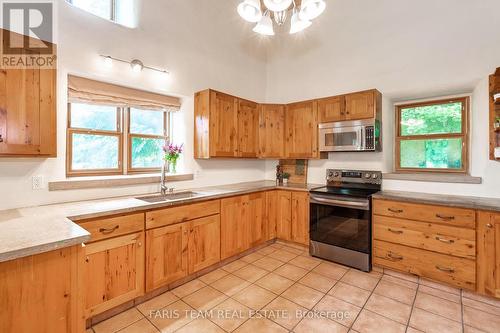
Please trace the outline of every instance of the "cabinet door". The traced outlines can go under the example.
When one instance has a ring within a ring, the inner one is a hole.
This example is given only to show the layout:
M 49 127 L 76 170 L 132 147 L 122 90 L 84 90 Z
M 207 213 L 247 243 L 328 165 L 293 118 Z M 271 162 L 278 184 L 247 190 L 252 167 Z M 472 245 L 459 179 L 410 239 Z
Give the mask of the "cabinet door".
M 277 204 L 276 208 L 272 212 L 272 214 L 275 214 L 276 224 L 276 228 L 277 238 L 284 240 L 291 240 L 291 193 L 287 191 L 277 191 Z
M 326 98 L 318 101 L 318 115 L 320 123 L 327 123 L 332 122 L 341 121 L 345 119 L 345 101 L 344 96 L 337 96 L 335 97 Z
M 259 115 L 258 104 L 250 101 L 242 100 L 238 100 L 238 128 L 237 132 L 238 136 L 238 156 L 250 158 L 257 157 Z
M 247 215 L 245 217 L 247 221 L 249 230 L 248 233 L 249 238 L 248 241 L 248 247 L 254 247 L 266 241 L 265 214 L 265 209 L 266 195 L 263 191 L 258 193 L 250 194 L 248 202 L 245 211 Z
M 210 266 L 220 261 L 220 215 L 214 215 L 208 217 L 202 218 L 189 222 L 188 258 L 188 273 L 191 274 Z
M 375 91 L 369 91 L 367 92 L 363 92 L 350 94 L 345 96 L 345 114 L 346 120 L 354 120 L 374 118 L 375 116 Z
M 56 71 L 52 69 L 2 69 L 0 73 L 0 155 L 37 155 L 56 156 L 56 114 L 55 99 Z
M 278 213 L 277 215 L 279 205 L 278 198 L 278 191 L 267 191 L 266 194 L 266 240 L 271 240 L 277 237 L 277 223 Z
M 295 242 L 300 243 L 305 245 L 309 245 L 309 194 L 306 192 L 293 192 L 291 199 L 292 203 L 291 216 L 292 214 L 291 223 L 291 240 Z
M 478 279 L 477 283 L 479 292 L 495 297 L 500 298 L 500 214 L 487 212 L 479 212 L 478 216 L 477 235 L 478 239 L 477 248 L 477 273 Z
M 247 249 L 247 235 L 248 229 L 246 215 L 248 196 L 238 196 L 221 200 L 221 259 L 225 259 L 240 253 Z
M 144 233 L 140 232 L 107 240 L 95 242 L 86 246 L 85 251 L 83 272 L 85 289 L 84 294 L 84 301 L 86 317 L 88 318 L 102 312 L 133 299 L 144 294 Z
M 288 105 L 286 111 L 286 131 L 287 135 L 286 142 L 286 156 L 289 158 L 316 158 L 318 155 L 318 133 L 317 110 L 317 102 L 309 101 L 311 102 L 302 102 Z
M 285 107 L 282 105 L 265 104 L 260 106 L 259 127 L 259 157 L 266 158 L 285 158 Z
M 183 277 L 187 276 L 188 268 L 187 252 L 188 246 L 188 233 L 189 231 L 187 222 L 175 225 L 149 230 L 146 233 L 146 291 L 150 291 L 175 281 Z
M 217 92 L 211 91 L 210 100 L 210 143 L 210 153 L 211 157 L 237 157 L 237 147 L 238 143 L 237 136 L 237 129 L 238 125 L 237 112 L 238 105 L 237 100 L 235 97 Z

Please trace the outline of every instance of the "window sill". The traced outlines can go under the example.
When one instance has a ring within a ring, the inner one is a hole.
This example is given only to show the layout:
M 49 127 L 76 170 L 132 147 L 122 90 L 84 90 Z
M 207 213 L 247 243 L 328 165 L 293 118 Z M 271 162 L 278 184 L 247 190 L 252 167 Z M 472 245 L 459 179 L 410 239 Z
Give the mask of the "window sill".
M 427 182 L 450 183 L 473 184 L 482 184 L 482 177 L 474 177 L 469 175 L 455 174 L 443 174 L 431 173 L 427 174 L 409 173 L 383 173 L 383 180 L 397 180 L 412 181 Z
M 160 183 L 160 174 L 156 173 L 154 174 L 128 175 L 111 176 L 89 177 L 70 178 L 60 181 L 49 182 L 48 187 L 50 191 L 75 190 L 80 189 L 105 188 L 110 187 L 129 186 L 156 183 Z M 193 174 L 185 173 L 179 173 L 177 174 L 167 174 L 167 181 L 186 181 L 194 179 Z

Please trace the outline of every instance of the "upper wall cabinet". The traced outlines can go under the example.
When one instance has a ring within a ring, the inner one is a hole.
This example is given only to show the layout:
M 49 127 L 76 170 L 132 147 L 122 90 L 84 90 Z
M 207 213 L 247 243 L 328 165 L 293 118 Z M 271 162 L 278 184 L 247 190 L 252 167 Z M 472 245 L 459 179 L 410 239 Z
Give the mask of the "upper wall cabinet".
M 258 107 L 257 103 L 244 100 L 226 94 L 211 90 L 205 90 L 195 94 L 195 142 L 194 146 L 195 158 L 230 157 L 257 157 Z
M 377 108 L 381 107 L 381 94 L 376 90 L 370 90 L 346 95 L 330 97 L 321 99 L 318 100 L 318 114 L 320 123 L 327 123 L 341 121 L 357 120 L 375 118 L 377 112 Z
M 36 156 L 55 157 L 57 152 L 56 147 L 56 69 L 49 69 L 31 68 L 27 67 L 18 69 L 0 69 L 0 156 Z M 8 33 L 4 30 L 0 30 L 4 36 Z M 25 54 L 31 54 L 27 49 Z
M 285 106 L 276 104 L 260 104 L 259 121 L 259 131 L 258 135 L 259 145 L 259 156 L 263 158 L 281 158 L 285 156 Z
M 316 158 L 318 157 L 318 122 L 317 101 L 307 101 L 287 105 L 285 119 L 286 133 L 285 156 L 289 158 L 299 159 Z
M 345 120 L 345 100 L 344 96 L 337 96 L 325 98 L 318 100 L 318 114 L 320 123 L 327 123 L 341 121 Z

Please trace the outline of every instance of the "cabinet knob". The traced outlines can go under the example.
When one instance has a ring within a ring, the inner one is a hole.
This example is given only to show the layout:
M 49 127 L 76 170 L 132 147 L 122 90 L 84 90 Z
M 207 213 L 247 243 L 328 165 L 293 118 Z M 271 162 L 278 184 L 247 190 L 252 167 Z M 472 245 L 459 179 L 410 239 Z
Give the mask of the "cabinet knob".
M 0 135 L 0 143 L 4 142 L 4 140 L 1 134 Z
M 491 223 L 487 223 L 489 224 L 486 224 L 486 227 L 491 229 L 492 227 L 493 229 L 493 225 Z
M 89 262 L 89 257 L 86 257 L 85 262 L 89 263 L 87 262 Z

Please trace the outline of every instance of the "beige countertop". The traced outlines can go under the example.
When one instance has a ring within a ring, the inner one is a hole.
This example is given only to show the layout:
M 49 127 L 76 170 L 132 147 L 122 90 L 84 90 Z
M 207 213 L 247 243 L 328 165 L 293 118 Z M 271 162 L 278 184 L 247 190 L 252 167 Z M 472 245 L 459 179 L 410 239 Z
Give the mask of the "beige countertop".
M 124 197 L 94 200 L 32 207 L 0 211 L 0 262 L 6 261 L 41 253 L 82 243 L 88 240 L 90 236 L 88 232 L 75 223 L 82 220 L 124 213 L 142 211 L 194 202 L 220 198 L 278 188 L 301 191 L 305 191 L 322 185 L 289 184 L 285 186 L 276 186 L 275 181 L 259 181 L 244 183 L 189 189 L 203 194 L 195 198 L 155 203 L 150 203 L 131 197 Z
M 468 208 L 478 210 L 482 210 L 500 212 L 500 198 L 495 198 L 475 197 L 465 196 L 445 195 L 424 193 L 393 191 L 382 191 L 373 195 L 373 198 L 417 203 L 447 206 L 451 207 Z

